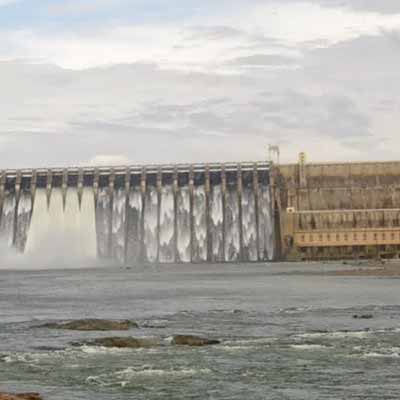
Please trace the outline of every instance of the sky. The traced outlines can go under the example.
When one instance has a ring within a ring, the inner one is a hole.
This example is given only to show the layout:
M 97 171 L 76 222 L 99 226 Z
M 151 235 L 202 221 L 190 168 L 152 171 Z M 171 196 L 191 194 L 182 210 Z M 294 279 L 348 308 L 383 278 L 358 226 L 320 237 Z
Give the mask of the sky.
M 0 0 L 0 168 L 11 168 L 158 163 L 261 161 L 266 159 L 268 145 L 279 145 L 282 162 L 296 162 L 300 151 L 306 152 L 308 161 L 399 160 L 400 144 L 400 0 L 73 0 Z

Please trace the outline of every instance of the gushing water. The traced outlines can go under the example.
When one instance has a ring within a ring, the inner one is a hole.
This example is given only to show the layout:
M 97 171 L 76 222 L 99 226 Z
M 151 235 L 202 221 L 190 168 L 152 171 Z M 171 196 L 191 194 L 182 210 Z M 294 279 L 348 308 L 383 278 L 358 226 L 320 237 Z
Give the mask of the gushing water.
M 51 193 L 49 205 L 47 196 L 46 189 L 37 189 L 25 253 L 30 259 L 45 264 L 49 263 L 53 266 L 63 266 L 86 263 L 93 262 L 96 256 L 96 237 L 94 228 L 95 224 L 94 202 L 93 191 L 85 190 L 82 197 L 83 208 L 79 206 L 78 192 L 76 188 L 68 188 L 63 202 L 63 189 L 54 188 Z
M 157 262 L 158 250 L 158 194 L 156 188 L 152 186 L 148 186 L 146 194 L 145 216 L 144 223 L 144 245 L 146 257 L 147 261 L 152 263 Z
M 161 194 L 160 217 L 160 262 L 167 263 L 175 262 L 174 228 L 174 196 L 173 189 L 172 185 L 162 186 Z
M 179 181 L 178 190 L 170 183 L 157 187 L 153 179 L 145 185 L 134 183 L 127 193 L 125 186 L 92 188 L 88 187 L 48 188 L 37 188 L 34 192 L 24 189 L 17 195 L 7 191 L 1 201 L 0 224 L 0 245 L 5 248 L 12 247 L 25 254 L 27 259 L 45 256 L 55 264 L 73 263 L 77 265 L 81 259 L 105 259 L 120 265 L 135 266 L 141 263 L 224 262 L 270 260 L 274 258 L 275 231 L 271 193 L 267 177 L 262 176 L 257 189 L 254 185 L 254 175 L 248 173 L 242 180 L 242 185 L 238 185 L 237 176 L 231 174 L 224 185 L 222 179 L 211 179 L 210 190 L 206 192 L 205 180 L 197 179 L 192 186 L 190 180 Z
M 194 188 L 193 205 L 193 213 L 194 235 L 192 247 L 193 251 L 193 261 L 198 262 L 207 261 L 207 233 L 206 210 L 206 199 L 205 188 L 203 184 Z
M 176 215 L 177 221 L 177 251 L 179 259 L 176 261 L 183 262 L 191 262 L 191 229 L 190 206 L 190 194 L 188 185 L 183 187 L 181 187 L 177 195 L 177 211 Z
M 228 185 L 226 193 L 226 206 L 225 211 L 226 215 L 225 224 L 225 261 L 235 261 L 239 260 L 240 250 L 239 216 L 239 200 L 237 191 L 234 186 Z
M 15 197 L 10 194 L 5 197 L 2 210 L 0 224 L 0 239 L 10 247 L 13 243 L 13 230 L 15 214 L 15 208 L 16 204 Z
M 125 256 L 125 236 L 126 204 L 126 199 L 125 190 L 119 189 L 114 192 L 113 204 L 112 223 L 112 258 L 118 261 L 122 265 L 124 264 Z
M 130 192 L 129 199 L 129 203 L 127 219 L 128 223 L 127 234 L 127 260 L 129 264 L 134 264 L 141 260 L 142 256 L 142 248 L 141 244 L 142 236 L 142 215 L 143 205 L 142 194 L 139 188 L 133 188 Z
M 210 239 L 212 251 L 212 261 L 216 262 L 220 262 L 224 261 L 223 229 L 223 197 L 221 184 L 216 186 L 213 186 L 210 195 Z
M 247 261 L 257 261 L 258 257 L 257 250 L 257 232 L 256 217 L 255 198 L 253 190 L 251 188 L 245 187 L 242 194 L 242 221 L 243 243 L 243 259 Z

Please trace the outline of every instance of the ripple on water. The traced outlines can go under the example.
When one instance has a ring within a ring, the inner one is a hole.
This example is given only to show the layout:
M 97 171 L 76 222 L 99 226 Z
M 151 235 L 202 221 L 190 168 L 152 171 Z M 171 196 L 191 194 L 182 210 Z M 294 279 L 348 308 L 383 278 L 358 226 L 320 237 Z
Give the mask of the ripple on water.
M 320 350 L 329 349 L 329 347 L 324 345 L 316 344 L 291 344 L 290 347 L 297 350 Z
M 86 383 L 90 385 L 103 386 L 119 386 L 124 387 L 133 384 L 137 384 L 138 380 L 144 380 L 149 379 L 153 381 L 155 379 L 161 379 L 168 380 L 176 378 L 191 378 L 198 375 L 204 375 L 209 374 L 213 371 L 207 368 L 198 368 L 200 369 L 192 368 L 174 368 L 166 369 L 156 368 L 152 366 L 145 365 L 141 367 L 129 367 L 115 372 L 91 376 L 87 377 Z

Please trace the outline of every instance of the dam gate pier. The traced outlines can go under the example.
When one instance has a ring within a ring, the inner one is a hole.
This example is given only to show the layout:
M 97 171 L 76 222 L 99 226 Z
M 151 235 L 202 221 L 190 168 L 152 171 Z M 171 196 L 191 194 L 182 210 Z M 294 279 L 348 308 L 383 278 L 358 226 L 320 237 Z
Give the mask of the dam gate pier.
M 275 219 L 274 198 L 270 174 L 271 164 L 266 162 L 253 163 L 159 165 L 116 167 L 32 169 L 0 171 L 0 243 L 21 253 L 32 254 L 36 251 L 46 251 L 45 246 L 57 241 L 60 247 L 77 248 L 83 255 L 114 261 L 120 265 L 133 266 L 139 263 L 193 263 L 254 262 L 269 261 L 276 258 Z

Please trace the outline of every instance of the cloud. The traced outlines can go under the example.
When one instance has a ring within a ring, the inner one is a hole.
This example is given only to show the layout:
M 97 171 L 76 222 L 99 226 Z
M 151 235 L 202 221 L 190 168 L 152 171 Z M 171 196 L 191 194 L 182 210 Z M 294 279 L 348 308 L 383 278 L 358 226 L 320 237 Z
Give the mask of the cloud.
M 285 56 L 272 54 L 254 54 L 254 55 L 243 57 L 239 57 L 231 61 L 231 64 L 235 65 L 248 66 L 274 66 L 278 67 L 296 65 L 296 60 L 293 58 Z
M 0 7 L 3 6 L 5 6 L 17 3 L 21 1 L 22 0 L 0 0 Z
M 100 27 L 99 20 L 93 18 L 90 24 L 72 28 L 64 26 L 55 32 L 28 26 L 22 30 L 3 30 L 0 46 L 0 66 L 0 105 L 0 168 L 61 165 L 190 162 L 254 160 L 265 159 L 267 144 L 281 145 L 282 161 L 294 161 L 300 149 L 307 151 L 311 160 L 359 160 L 371 158 L 370 150 L 374 148 L 374 158 L 396 158 L 400 142 L 398 135 L 400 104 L 399 16 L 328 4 L 322 0 L 318 3 L 258 1 L 238 2 L 218 2 L 218 13 L 204 14 L 204 9 L 182 21 L 170 20 L 156 23 L 109 21 Z M 62 3 L 73 8 L 64 10 L 67 14 L 74 12 L 73 5 L 89 5 L 83 2 Z M 104 1 L 104 9 L 111 6 Z

